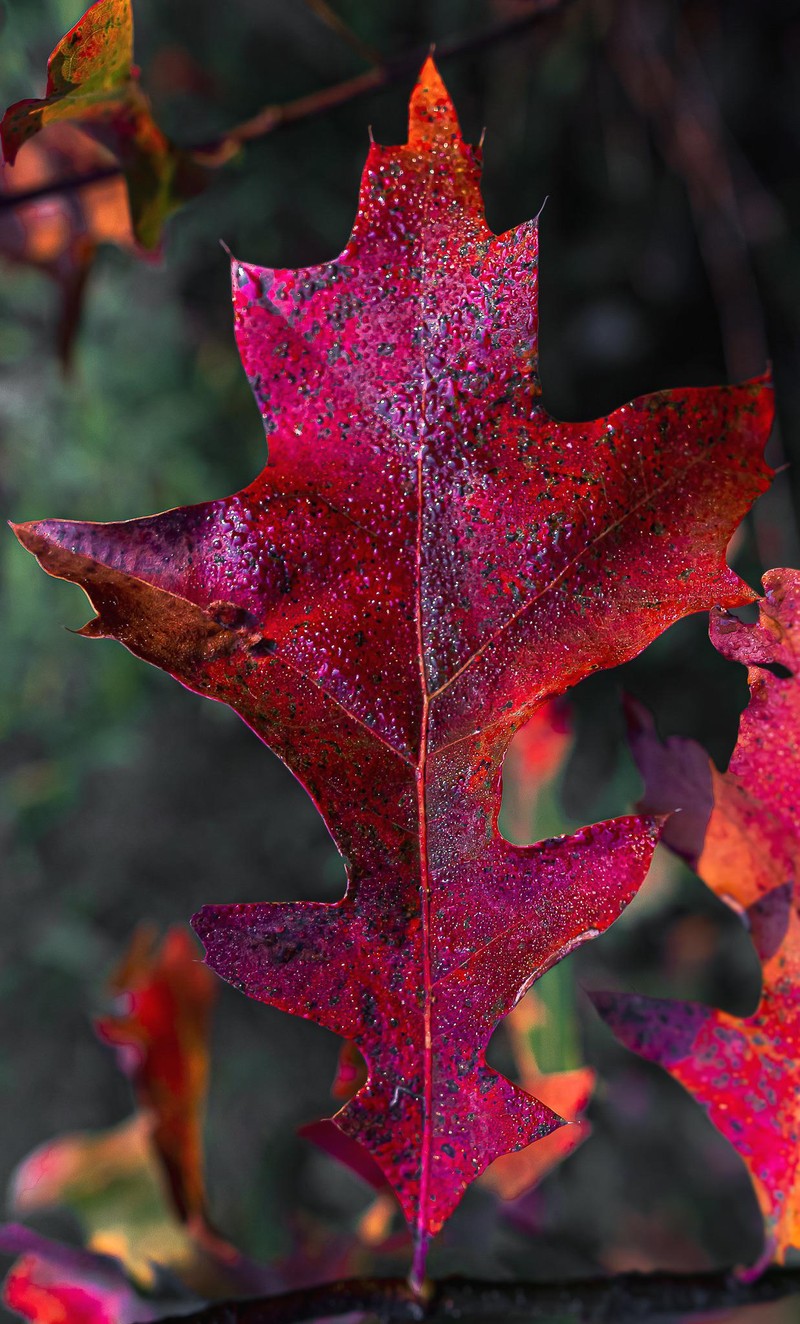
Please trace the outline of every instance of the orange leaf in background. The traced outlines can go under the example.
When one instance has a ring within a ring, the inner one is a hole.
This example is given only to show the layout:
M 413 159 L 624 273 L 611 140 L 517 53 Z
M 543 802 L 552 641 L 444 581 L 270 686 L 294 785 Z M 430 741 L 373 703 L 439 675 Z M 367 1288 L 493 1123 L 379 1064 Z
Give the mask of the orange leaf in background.
M 0 124 L 0 135 L 5 161 L 12 167 L 23 144 L 48 125 L 66 121 L 78 121 L 112 151 L 124 171 L 134 232 L 143 249 L 157 249 L 165 219 L 181 200 L 203 186 L 200 166 L 169 142 L 153 119 L 149 100 L 140 87 L 138 71 L 133 63 L 133 18 L 130 0 L 97 0 L 57 45 L 48 59 L 48 79 L 44 98 L 23 99 L 8 108 Z
M 126 187 L 123 178 L 109 178 L 77 189 L 55 192 L 0 211 L 0 255 L 13 262 L 39 269 L 55 281 L 61 291 L 61 311 L 58 334 L 59 352 L 63 362 L 68 363 L 81 312 L 86 282 L 100 244 L 107 243 L 142 254 L 133 234 Z M 4 166 L 0 172 L 0 198 L 42 187 L 55 180 L 91 173 L 114 160 L 106 149 L 73 124 L 55 124 L 26 146 L 13 170 Z
M 512 842 L 521 844 L 530 840 L 537 808 L 543 788 L 562 772 L 573 743 L 573 733 L 568 702 L 562 697 L 542 704 L 512 739 L 503 764 L 503 802 L 507 835 Z
M 578 1148 L 591 1135 L 591 1124 L 581 1116 L 592 1095 L 597 1074 L 590 1068 L 584 1067 L 562 1072 L 545 1073 L 540 1070 L 531 1044 L 531 1031 L 540 1024 L 544 1013 L 535 994 L 530 992 L 512 1010 L 505 1023 L 522 1086 L 570 1123 L 526 1148 L 500 1157 L 484 1173 L 482 1181 L 506 1201 L 515 1199 L 541 1182 L 549 1172 Z
M 165 1171 L 178 1214 L 187 1221 L 207 1224 L 203 1161 L 202 1131 L 209 1070 L 208 1044 L 210 1015 L 217 991 L 217 982 L 202 962 L 195 942 L 182 927 L 170 930 L 157 950 L 153 930 L 143 928 L 137 933 L 129 951 L 113 977 L 111 987 L 118 996 L 121 1011 L 98 1021 L 96 1027 L 102 1039 L 117 1048 L 120 1066 L 131 1079 L 141 1108 L 152 1120 L 152 1137 Z
M 777 1258 L 783 1259 L 788 1246 L 800 1246 L 800 919 L 796 886 L 800 841 L 800 571 L 782 569 L 766 573 L 758 624 L 747 625 L 721 609 L 712 614 L 711 639 L 724 656 L 747 665 L 750 702 L 742 717 L 738 740 L 727 771 L 720 774 L 695 743 L 673 738 L 661 746 L 645 713 L 634 708 L 633 749 L 646 783 L 645 804 L 686 808 L 675 816 L 672 845 L 689 859 L 708 886 L 743 917 L 763 965 L 763 994 L 754 1015 L 741 1019 L 702 1005 L 603 992 L 592 995 L 604 1019 L 627 1046 L 668 1069 L 707 1110 L 713 1123 L 736 1147 L 750 1172 Z

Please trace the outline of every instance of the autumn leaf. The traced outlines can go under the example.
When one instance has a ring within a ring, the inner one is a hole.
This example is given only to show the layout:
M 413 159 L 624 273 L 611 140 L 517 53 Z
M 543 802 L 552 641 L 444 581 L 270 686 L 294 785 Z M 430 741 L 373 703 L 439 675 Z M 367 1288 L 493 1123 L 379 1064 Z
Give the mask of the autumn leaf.
M 501 765 L 512 736 L 539 707 L 594 670 L 630 659 L 674 620 L 719 601 L 731 607 L 753 596 L 723 560 L 729 536 L 770 475 L 761 458 L 773 411 L 769 383 L 657 392 L 590 424 L 558 423 L 542 409 L 536 363 L 537 222 L 495 237 L 485 225 L 479 187 L 480 152 L 463 142 L 453 106 L 430 60 L 411 98 L 409 140 L 401 147 L 370 146 L 353 234 L 339 259 L 295 272 L 233 263 L 236 339 L 270 438 L 267 467 L 233 497 L 122 524 L 100 525 L 48 520 L 17 527 L 17 534 L 49 573 L 81 584 L 98 612 L 83 634 L 116 639 L 190 688 L 229 704 L 292 769 L 313 797 L 348 865 L 348 890 L 341 902 L 208 906 L 195 919 L 211 967 L 249 995 L 315 1021 L 356 1044 L 369 1066 L 369 1080 L 334 1118 L 339 1131 L 364 1145 L 398 1194 L 417 1246 L 412 1278 L 421 1281 L 426 1247 L 473 1179 L 499 1155 L 528 1145 L 561 1124 L 551 1110 L 487 1066 L 483 1053 L 495 1026 L 541 973 L 618 917 L 646 874 L 658 828 L 652 817 L 629 816 L 525 848 L 512 845 L 497 832 Z
M 157 951 L 153 930 L 141 928 L 110 984 L 120 1006 L 118 1014 L 101 1018 L 95 1025 L 102 1040 L 116 1047 L 121 1068 L 131 1077 L 141 1110 L 151 1119 L 153 1142 L 164 1168 L 176 1210 L 183 1221 L 207 1225 L 202 1149 L 202 1137 L 209 1064 L 208 1054 L 209 1018 L 216 995 L 215 981 L 201 961 L 194 941 L 181 926 L 170 930 Z
M 779 569 L 766 573 L 758 624 L 747 625 L 721 609 L 712 614 L 711 639 L 724 656 L 747 665 L 750 702 L 741 720 L 738 740 L 727 771 L 720 773 L 697 744 L 674 737 L 660 746 L 652 722 L 641 709 L 632 709 L 634 751 L 646 783 L 644 803 L 676 807 L 672 843 L 717 895 L 743 917 L 763 965 L 763 992 L 755 1013 L 743 1020 L 703 1005 L 608 993 L 592 994 L 599 1011 L 624 1044 L 666 1068 L 707 1110 L 714 1125 L 737 1148 L 750 1172 L 777 1258 L 783 1259 L 788 1246 L 800 1246 L 800 1179 L 797 1098 L 800 1085 L 800 928 L 796 895 L 800 821 L 800 571 Z
M 151 1118 L 139 1112 L 117 1126 L 103 1131 L 68 1133 L 39 1146 L 18 1167 L 13 1176 L 9 1210 L 14 1217 L 27 1218 L 59 1208 L 68 1210 L 78 1221 L 86 1249 L 97 1254 L 113 1257 L 138 1288 L 151 1292 L 166 1271 L 170 1279 L 201 1298 L 235 1297 L 273 1290 L 285 1284 L 284 1265 L 269 1270 L 255 1264 L 203 1224 L 181 1220 L 165 1191 L 162 1167 L 153 1139 Z
M 568 706 L 563 698 L 543 703 L 514 737 L 508 749 L 502 768 L 505 831 L 511 840 L 520 844 L 530 840 L 532 827 L 536 822 L 542 792 L 548 789 L 562 770 L 573 743 L 572 725 Z
M 145 1324 L 162 1315 L 131 1286 L 118 1263 L 110 1257 L 56 1243 L 27 1228 L 9 1225 L 0 1228 L 0 1252 L 19 1256 L 6 1278 L 3 1288 L 3 1304 L 20 1317 L 38 1324 Z
M 159 946 L 150 927 L 140 928 L 111 982 L 119 1010 L 96 1023 L 102 1040 L 115 1046 L 121 1069 L 132 1079 L 140 1110 L 121 1124 L 104 1131 L 67 1134 L 42 1144 L 17 1167 L 11 1186 L 11 1211 L 17 1217 L 29 1217 L 56 1207 L 68 1208 L 78 1218 L 89 1250 L 114 1256 L 137 1283 L 152 1290 L 158 1270 L 165 1269 L 199 1295 L 241 1293 L 273 1283 L 212 1229 L 207 1215 L 202 1156 L 202 1127 L 207 1088 L 209 1019 L 217 984 L 201 961 L 195 942 L 183 928 L 170 929 Z
M 120 178 L 106 178 L 76 189 L 48 194 L 0 212 L 0 255 L 9 261 L 41 270 L 57 284 L 62 298 L 57 339 L 63 365 L 69 366 L 74 339 L 79 326 L 85 288 L 99 245 L 109 243 L 142 255 L 133 235 L 125 182 Z M 89 173 L 113 161 L 108 151 L 72 123 L 55 124 L 28 145 L 13 168 L 0 169 L 0 195 L 26 192 L 76 173 Z
M 157 1266 L 167 1267 L 186 1283 L 209 1277 L 199 1262 L 196 1244 L 165 1197 L 160 1163 L 152 1141 L 152 1126 L 145 1114 L 136 1114 L 120 1125 L 104 1131 L 65 1134 L 38 1147 L 18 1167 L 11 1182 L 10 1211 L 15 1217 L 28 1218 L 57 1207 L 69 1209 L 80 1222 L 86 1246 L 92 1251 L 116 1257 L 133 1279 L 146 1288 L 152 1287 Z
M 582 1115 L 590 1100 L 595 1085 L 595 1073 L 590 1067 L 578 1067 L 568 1071 L 542 1072 L 533 1050 L 532 1033 L 546 1014 L 533 993 L 529 993 L 512 1010 L 504 1022 L 521 1082 L 525 1089 L 570 1123 L 524 1149 L 501 1156 L 487 1170 L 482 1180 L 504 1200 L 513 1200 L 537 1185 L 560 1163 L 589 1138 L 591 1125 Z
M 582 1115 L 592 1095 L 596 1073 L 586 1066 L 559 1072 L 541 1072 L 531 1043 L 534 1028 L 541 1029 L 549 1017 L 546 1009 L 531 991 L 516 1004 L 503 1023 L 521 1085 L 568 1123 L 521 1150 L 500 1156 L 486 1170 L 478 1180 L 504 1201 L 512 1201 L 533 1188 L 588 1138 L 592 1128 Z M 391 1236 L 398 1203 L 382 1170 L 363 1148 L 338 1130 L 333 1121 L 326 1119 L 299 1127 L 299 1133 L 357 1175 L 376 1192 L 373 1199 L 359 1219 L 355 1231 L 363 1244 L 386 1253 L 403 1245 L 403 1238 Z M 367 1066 L 354 1044 L 344 1041 L 331 1093 L 337 1101 L 349 1100 L 367 1080 Z M 546 766 L 543 760 L 536 763 L 537 770 Z
M 529 992 L 511 1011 L 503 1024 L 521 1085 L 572 1125 L 557 1130 L 524 1149 L 500 1157 L 486 1171 L 481 1179 L 503 1199 L 511 1200 L 532 1187 L 585 1140 L 590 1130 L 587 1122 L 578 1119 L 587 1104 L 594 1085 L 594 1072 L 584 1067 L 549 1073 L 540 1071 L 532 1042 L 536 1031 L 554 1040 L 551 1014 L 535 993 Z M 542 793 L 551 791 L 574 740 L 567 701 L 561 699 L 543 703 L 513 738 L 502 765 L 504 809 L 512 840 L 529 840 Z M 330 1119 L 299 1127 L 299 1133 L 349 1168 L 378 1193 L 357 1225 L 358 1236 L 368 1244 L 385 1248 L 396 1208 L 384 1173 L 359 1145 L 344 1136 Z M 331 1090 L 332 1098 L 340 1103 L 349 1100 L 366 1083 L 368 1072 L 364 1059 L 353 1042 L 343 1041 Z
M 149 100 L 140 87 L 138 71 L 133 63 L 133 21 L 131 0 L 97 0 L 52 51 L 48 61 L 48 77 L 44 99 L 25 99 L 9 107 L 0 124 L 0 139 L 6 164 L 14 166 L 20 148 L 44 127 L 66 121 L 79 122 L 113 152 L 124 170 L 135 237 L 144 249 L 157 249 L 165 219 L 183 198 L 197 192 L 204 182 L 200 165 L 170 143 L 153 119 Z
M 514 1200 L 540 1183 L 558 1164 L 574 1152 L 591 1135 L 591 1124 L 582 1116 L 594 1090 L 595 1072 L 586 1066 L 555 1072 L 541 1072 L 533 1049 L 532 1031 L 542 1027 L 548 1014 L 531 991 L 511 1011 L 503 1022 L 522 1087 L 569 1123 L 523 1149 L 499 1157 L 482 1173 L 481 1182 L 505 1201 Z M 367 1244 L 385 1249 L 397 1203 L 380 1168 L 361 1147 L 342 1134 L 331 1121 L 325 1120 L 301 1126 L 299 1133 L 347 1167 L 377 1191 L 374 1199 L 359 1221 L 357 1234 Z M 335 1100 L 349 1099 L 366 1082 L 367 1066 L 353 1043 L 344 1042 L 331 1092 Z

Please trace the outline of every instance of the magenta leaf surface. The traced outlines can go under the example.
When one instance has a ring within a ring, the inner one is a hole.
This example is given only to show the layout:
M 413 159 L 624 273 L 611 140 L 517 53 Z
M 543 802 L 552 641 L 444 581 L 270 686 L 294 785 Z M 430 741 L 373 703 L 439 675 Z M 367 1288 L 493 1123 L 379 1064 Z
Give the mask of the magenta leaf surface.
M 561 1123 L 552 1111 L 487 1066 L 483 1053 L 495 1026 L 541 973 L 616 919 L 646 874 L 657 831 L 654 817 L 627 817 L 533 846 L 513 847 L 497 832 L 501 764 L 510 739 L 540 704 L 595 670 L 629 659 L 678 617 L 718 602 L 730 606 L 753 598 L 723 559 L 731 532 L 770 477 L 761 457 L 773 411 L 769 383 L 659 392 L 589 423 L 558 423 L 542 408 L 537 370 L 537 224 L 527 223 L 497 238 L 486 227 L 479 187 L 480 151 L 463 143 L 451 100 L 429 60 L 412 95 L 408 143 L 370 147 L 353 234 L 339 259 L 295 272 L 233 263 L 236 340 L 269 436 L 269 463 L 251 485 L 230 498 L 121 524 L 33 523 L 16 530 L 49 573 L 81 583 L 98 614 L 83 632 L 116 639 L 190 688 L 229 704 L 293 770 L 316 802 L 348 866 L 348 890 L 341 902 L 207 906 L 194 920 L 212 967 L 247 994 L 317 1022 L 356 1043 L 369 1068 L 368 1080 L 334 1118 L 339 1131 L 364 1146 L 397 1192 L 416 1239 L 414 1281 L 421 1279 L 427 1238 L 440 1228 L 468 1185 L 493 1159 L 547 1134 Z
M 684 856 L 712 891 L 742 917 L 762 965 L 763 985 L 754 1013 L 741 1019 L 715 1008 L 617 992 L 592 994 L 603 1019 L 626 1046 L 666 1068 L 707 1111 L 712 1122 L 739 1152 L 749 1172 L 764 1216 L 769 1252 L 782 1261 L 789 1247 L 800 1247 L 800 1113 L 800 909 L 797 890 L 800 849 L 800 571 L 779 568 L 766 573 L 758 623 L 747 624 L 719 609 L 711 615 L 711 639 L 722 655 L 747 666 L 750 695 L 728 769 L 721 773 L 696 743 L 673 737 L 661 745 L 651 718 L 642 708 L 631 709 L 633 751 L 645 781 L 645 803 L 650 808 L 683 810 L 670 818 L 664 837 L 672 849 Z

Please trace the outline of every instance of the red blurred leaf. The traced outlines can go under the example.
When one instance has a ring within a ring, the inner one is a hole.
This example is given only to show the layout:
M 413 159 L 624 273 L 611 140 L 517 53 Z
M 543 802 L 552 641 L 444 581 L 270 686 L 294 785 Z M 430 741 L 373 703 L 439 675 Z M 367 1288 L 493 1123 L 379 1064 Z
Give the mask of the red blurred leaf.
M 500 1154 L 525 1146 L 561 1124 L 552 1111 L 488 1067 L 483 1054 L 494 1027 L 542 972 L 615 920 L 644 878 L 658 828 L 652 818 L 628 817 L 526 848 L 510 845 L 497 831 L 501 764 L 511 738 L 540 705 L 594 670 L 631 658 L 673 620 L 718 601 L 735 606 L 753 595 L 725 565 L 724 550 L 734 526 L 769 479 L 761 455 L 773 412 L 769 384 L 669 391 L 642 398 L 593 423 L 557 423 L 542 410 L 536 366 L 536 222 L 495 238 L 485 225 L 479 187 L 479 151 L 463 143 L 454 109 L 431 61 L 411 99 L 408 144 L 370 148 L 353 235 L 339 259 L 297 272 L 233 264 L 237 341 L 271 440 L 268 465 L 250 486 L 231 498 L 111 526 L 46 520 L 16 530 L 49 573 L 82 584 L 98 614 L 83 633 L 115 638 L 195 691 L 228 703 L 291 766 L 317 804 L 349 866 L 348 892 L 340 903 L 209 906 L 195 919 L 213 969 L 250 995 L 315 1021 L 356 1043 L 369 1065 L 369 1082 L 336 1114 L 336 1126 L 366 1147 L 397 1192 L 416 1237 L 415 1280 L 421 1275 L 427 1238 L 441 1226 L 470 1182 Z
M 395 1242 L 390 1240 L 391 1227 L 398 1208 L 398 1203 L 384 1171 L 366 1149 L 352 1137 L 342 1132 L 332 1119 L 322 1119 L 298 1127 L 299 1134 L 352 1172 L 377 1193 L 359 1220 L 356 1229 L 358 1240 L 385 1253 L 395 1248 Z M 346 1039 L 341 1046 L 336 1074 L 331 1089 L 331 1097 L 340 1103 L 349 1101 L 368 1081 L 368 1067 L 358 1047 Z M 396 1243 L 401 1246 L 408 1240 L 401 1234 Z
M 503 797 L 509 836 L 511 840 L 522 843 L 531 839 L 531 829 L 536 820 L 536 813 L 542 791 L 561 771 L 572 745 L 573 735 L 568 704 L 562 698 L 543 703 L 513 738 L 503 764 Z
M 657 737 L 653 718 L 644 705 L 626 695 L 625 704 L 629 743 L 640 773 L 645 783 L 645 794 L 639 806 L 648 805 L 648 811 L 668 815 L 661 840 L 695 869 L 701 851 L 714 801 L 712 782 L 713 768 L 706 751 L 695 741 L 673 736 L 662 743 Z
M 317 1121 L 305 1124 L 298 1129 L 298 1134 L 309 1140 L 352 1171 L 366 1183 L 377 1191 L 381 1191 L 388 1186 L 387 1178 L 383 1170 L 364 1147 L 338 1128 L 331 1119 L 321 1119 Z
M 157 950 L 153 931 L 141 928 L 110 984 L 121 1008 L 117 1014 L 99 1019 L 96 1027 L 102 1039 L 117 1048 L 120 1066 L 132 1079 L 140 1107 L 151 1120 L 153 1141 L 162 1162 L 179 1217 L 187 1221 L 207 1222 L 203 1169 L 202 1138 L 209 1065 L 208 1055 L 209 1017 L 216 994 L 216 982 L 201 961 L 195 942 L 184 929 L 177 927 L 169 931 Z
M 164 221 L 181 199 L 201 188 L 202 174 L 199 165 L 173 146 L 154 122 L 149 101 L 139 85 L 139 73 L 133 63 L 133 19 L 130 0 L 97 0 L 52 51 L 48 61 L 48 79 L 44 98 L 25 99 L 9 107 L 0 124 L 0 135 L 5 161 L 13 167 L 21 146 L 46 126 L 65 121 L 78 121 L 111 150 L 124 170 L 134 231 L 138 242 L 146 249 L 157 249 Z
M 67 1208 L 77 1217 L 90 1250 L 114 1255 L 136 1282 L 151 1289 L 160 1270 L 165 1270 L 198 1295 L 241 1295 L 274 1287 L 281 1277 L 252 1263 L 211 1228 L 207 1215 L 202 1162 L 202 1129 L 207 1086 L 209 1017 L 218 984 L 201 960 L 197 946 L 185 928 L 172 929 L 157 948 L 153 932 L 142 927 L 112 981 L 119 1011 L 97 1024 L 101 1037 L 116 1047 L 120 1065 L 132 1080 L 141 1110 L 120 1125 L 105 1131 L 65 1134 L 40 1146 L 19 1165 L 12 1182 L 11 1198 L 14 1215 L 26 1216 L 57 1207 Z
M 0 254 L 8 260 L 39 269 L 52 278 L 61 290 L 61 312 L 58 336 L 60 354 L 65 364 L 69 362 L 74 337 L 78 328 L 86 283 L 99 244 L 110 243 L 138 252 L 132 231 L 126 187 L 121 177 L 97 181 L 82 188 L 53 193 L 0 212 Z M 0 170 L 0 194 L 11 195 L 33 189 L 74 174 L 86 174 L 112 160 L 107 150 L 71 123 L 54 124 L 25 148 L 13 170 L 6 166 Z
M 568 704 L 562 698 L 544 703 L 536 709 L 529 720 L 516 734 L 507 753 L 505 771 L 517 779 L 522 780 L 532 789 L 553 778 L 560 770 L 572 740 L 572 726 Z
M 751 1175 L 778 1258 L 800 1243 L 800 1160 L 797 1101 L 800 1084 L 800 930 L 796 889 L 800 840 L 800 571 L 772 570 L 765 575 L 759 623 L 747 626 L 721 609 L 712 615 L 712 640 L 723 655 L 747 665 L 750 695 L 728 771 L 720 774 L 694 743 L 673 738 L 661 747 L 645 713 L 634 710 L 634 751 L 646 780 L 645 803 L 682 809 L 691 829 L 681 831 L 676 843 L 711 889 L 743 916 L 763 964 L 763 993 L 755 1014 L 742 1020 L 702 1005 L 606 993 L 592 995 L 602 1015 L 626 1045 L 667 1068 L 706 1109 L 715 1125 L 739 1151 Z
M 368 1073 L 366 1064 L 363 1057 L 356 1046 L 348 1040 L 341 1045 L 336 1075 L 331 1090 L 332 1097 L 337 1100 L 347 1100 L 353 1097 L 366 1082 Z
M 106 1256 L 61 1245 L 51 1241 L 26 1228 L 11 1225 L 0 1228 L 0 1252 L 20 1255 L 7 1275 L 3 1288 L 3 1304 L 21 1317 L 39 1324 L 142 1324 L 157 1319 L 161 1313 L 133 1289 L 116 1261 Z

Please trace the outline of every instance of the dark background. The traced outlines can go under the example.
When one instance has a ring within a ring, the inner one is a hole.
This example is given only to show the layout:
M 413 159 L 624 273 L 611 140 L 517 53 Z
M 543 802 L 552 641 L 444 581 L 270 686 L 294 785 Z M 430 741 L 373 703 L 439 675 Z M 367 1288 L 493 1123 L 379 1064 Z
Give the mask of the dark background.
M 786 468 L 736 541 L 733 563 L 755 588 L 768 565 L 800 565 L 795 519 L 800 443 L 800 169 L 800 7 L 777 0 L 576 0 L 525 34 L 443 64 L 467 139 L 485 134 L 485 194 L 489 224 L 498 232 L 545 208 L 541 224 L 541 356 L 545 406 L 559 418 L 591 418 L 646 390 L 747 378 L 773 362 L 779 412 L 770 458 Z M 44 577 L 9 535 L 2 539 L 0 1049 L 0 1181 L 34 1145 L 62 1131 L 111 1125 L 130 1110 L 128 1088 L 90 1029 L 106 975 L 142 918 L 173 925 L 208 901 L 336 897 L 344 872 L 317 814 L 290 775 L 228 711 L 188 694 L 111 643 L 91 644 L 66 632 L 88 616 L 81 593 Z M 62 374 L 53 349 L 56 291 L 40 273 L 4 265 L 0 282 L 0 498 L 7 517 L 125 518 L 216 497 L 249 482 L 263 461 L 262 429 L 233 345 L 224 240 L 242 258 L 272 265 L 308 265 L 338 253 L 347 238 L 368 138 L 402 141 L 410 80 L 260 141 L 169 223 L 163 262 L 144 264 L 115 249 L 103 250 L 92 277 L 71 375 Z M 543 1186 L 534 1207 L 538 1236 L 520 1233 L 482 1191 L 471 1191 L 434 1254 L 432 1268 L 525 1276 L 744 1261 L 759 1243 L 755 1202 L 738 1159 L 675 1085 L 619 1048 L 588 1012 L 578 1009 L 586 1059 L 602 1068 L 593 1139 Z M 216 1027 L 208 1145 L 209 1181 L 216 1222 L 254 1256 L 284 1253 L 298 1211 L 345 1235 L 368 1198 L 356 1183 L 294 1137 L 296 1124 L 325 1113 L 338 1044 L 325 1032 L 221 988 Z M 180 142 L 211 136 L 269 103 L 301 95 L 360 71 L 364 62 L 300 0 L 135 0 L 136 56 L 162 125 Z M 628 809 L 639 789 L 625 747 L 618 700 L 624 686 L 654 708 L 662 731 L 695 735 L 724 766 L 747 693 L 742 670 L 716 656 L 698 617 L 676 627 L 632 665 L 584 684 L 576 695 L 577 738 L 554 831 Z M 570 960 L 580 978 L 665 994 L 702 997 L 746 1014 L 758 993 L 754 958 L 734 919 L 687 872 L 665 866 L 617 928 Z M 389 56 L 524 13 L 527 5 L 446 0 L 332 0 L 362 40 Z M 48 51 L 81 13 L 80 0 L 6 0 L 0 42 L 1 102 L 40 93 Z M 790 1308 L 749 1314 L 751 1320 L 796 1319 Z M 75 1236 L 68 1219 L 38 1225 Z

